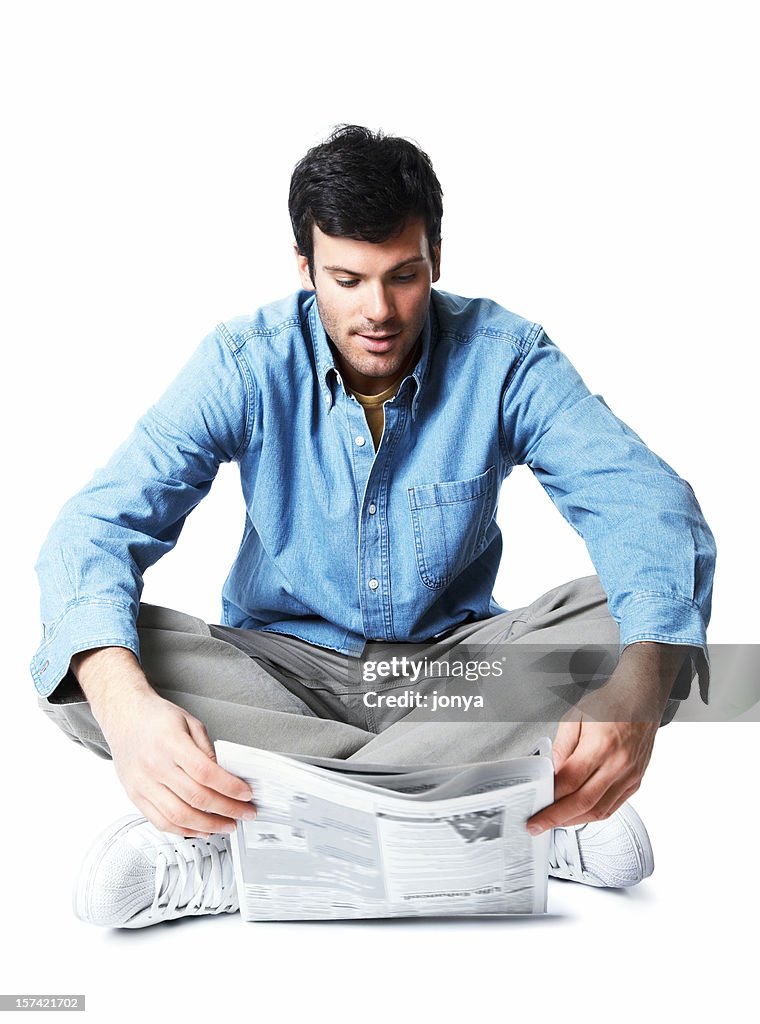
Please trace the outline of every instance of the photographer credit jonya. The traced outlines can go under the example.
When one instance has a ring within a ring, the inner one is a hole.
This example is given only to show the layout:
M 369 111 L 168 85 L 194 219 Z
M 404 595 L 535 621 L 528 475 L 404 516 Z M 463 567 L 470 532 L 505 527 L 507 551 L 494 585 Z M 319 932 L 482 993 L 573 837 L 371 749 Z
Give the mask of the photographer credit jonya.
M 367 692 L 363 698 L 364 706 L 368 708 L 422 708 L 434 711 L 440 709 L 461 709 L 468 712 L 471 708 L 478 709 L 484 707 L 484 698 L 480 695 L 468 695 L 439 693 L 436 689 L 429 694 L 423 694 L 415 690 L 405 690 L 400 694 L 383 694 L 373 690 Z

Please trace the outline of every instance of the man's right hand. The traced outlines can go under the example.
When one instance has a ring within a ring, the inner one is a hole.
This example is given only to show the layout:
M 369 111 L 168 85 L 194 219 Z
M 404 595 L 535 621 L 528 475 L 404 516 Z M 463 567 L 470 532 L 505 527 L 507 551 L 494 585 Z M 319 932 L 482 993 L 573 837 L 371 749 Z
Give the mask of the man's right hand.
M 149 683 L 133 653 L 124 648 L 112 647 L 83 652 L 72 657 L 72 667 L 109 746 L 117 774 L 129 797 L 145 817 L 160 830 L 184 836 L 208 837 L 212 833 L 234 831 L 236 819 L 255 817 L 250 786 L 217 764 L 214 749 L 203 724 L 183 709 L 158 695 Z

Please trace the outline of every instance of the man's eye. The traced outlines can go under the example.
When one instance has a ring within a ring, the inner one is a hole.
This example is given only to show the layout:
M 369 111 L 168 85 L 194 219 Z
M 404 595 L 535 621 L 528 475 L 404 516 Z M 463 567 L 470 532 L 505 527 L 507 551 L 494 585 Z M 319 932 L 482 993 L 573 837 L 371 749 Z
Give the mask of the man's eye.
M 336 281 L 341 287 L 348 288 L 354 287 L 358 282 L 355 280 L 346 280 L 336 279 Z
M 417 274 L 411 273 L 413 274 L 399 275 L 396 278 L 396 280 L 402 283 L 405 283 L 414 280 Z

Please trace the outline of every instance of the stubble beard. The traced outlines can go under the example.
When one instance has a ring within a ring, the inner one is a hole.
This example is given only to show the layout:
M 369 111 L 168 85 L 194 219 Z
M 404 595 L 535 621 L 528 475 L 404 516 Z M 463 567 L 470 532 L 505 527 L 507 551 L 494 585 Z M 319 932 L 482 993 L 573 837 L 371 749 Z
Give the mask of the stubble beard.
M 315 288 L 315 296 L 321 322 L 332 346 L 341 361 L 348 364 L 353 371 L 367 378 L 389 378 L 395 376 L 417 350 L 424 319 L 416 330 L 414 343 L 408 351 L 393 351 L 386 354 L 372 354 L 361 348 L 361 342 L 352 340 L 356 338 L 356 331 L 349 328 L 344 338 L 339 322 L 325 313 L 319 299 L 318 293 Z M 349 359 L 335 341 L 336 337 L 340 338 L 341 342 L 350 353 Z M 371 336 L 372 330 L 366 333 Z

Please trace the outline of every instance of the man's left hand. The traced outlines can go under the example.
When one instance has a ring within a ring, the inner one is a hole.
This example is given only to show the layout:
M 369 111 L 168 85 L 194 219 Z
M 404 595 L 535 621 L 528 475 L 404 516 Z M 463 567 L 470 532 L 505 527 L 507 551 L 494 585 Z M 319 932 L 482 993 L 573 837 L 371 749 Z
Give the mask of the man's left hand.
M 535 835 L 549 828 L 570 826 L 603 819 L 615 812 L 639 787 L 650 759 L 657 730 L 675 680 L 689 650 L 682 646 L 643 642 L 626 647 L 614 672 L 602 689 L 584 698 L 559 725 L 553 746 L 555 769 L 555 798 L 553 803 L 536 814 L 527 823 L 528 831 Z

